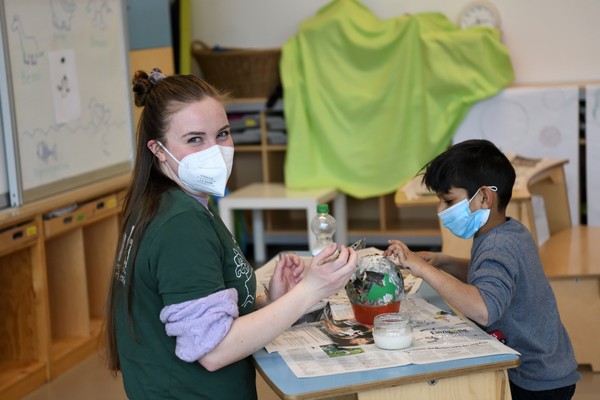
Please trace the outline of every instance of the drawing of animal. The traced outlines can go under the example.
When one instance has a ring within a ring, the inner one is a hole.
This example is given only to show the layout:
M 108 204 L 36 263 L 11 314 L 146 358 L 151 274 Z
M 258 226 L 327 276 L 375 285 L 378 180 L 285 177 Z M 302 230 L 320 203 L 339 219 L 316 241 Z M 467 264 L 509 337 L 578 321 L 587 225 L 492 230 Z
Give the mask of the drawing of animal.
M 53 25 L 59 30 L 70 31 L 71 27 L 71 20 L 74 13 L 76 9 L 76 5 L 74 0 L 49 0 L 51 5 Z
M 57 154 L 56 149 L 57 145 L 55 144 L 54 144 L 51 149 L 47 142 L 43 141 L 38 142 L 37 153 L 38 158 L 42 160 L 45 164 L 46 163 L 48 162 L 51 156 L 56 162 L 57 158 Z
M 22 22 L 19 16 L 15 15 L 12 22 L 11 26 L 11 30 L 18 33 L 22 54 L 24 64 L 29 65 L 36 65 L 39 58 L 43 56 L 43 51 L 40 51 L 37 40 L 34 36 L 30 36 L 25 33 Z
M 89 0 L 86 8 L 88 12 L 92 14 L 92 20 L 93 26 L 103 30 L 106 27 L 104 19 L 104 15 L 110 13 L 111 10 L 108 4 L 108 0 Z

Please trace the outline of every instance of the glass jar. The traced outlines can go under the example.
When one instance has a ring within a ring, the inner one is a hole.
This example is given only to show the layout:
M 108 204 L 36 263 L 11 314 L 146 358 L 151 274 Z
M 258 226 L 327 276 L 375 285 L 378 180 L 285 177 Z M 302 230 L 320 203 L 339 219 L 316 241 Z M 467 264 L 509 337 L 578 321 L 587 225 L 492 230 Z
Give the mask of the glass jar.
M 383 349 L 402 349 L 412 346 L 413 332 L 411 321 L 409 316 L 401 313 L 385 313 L 376 316 L 374 320 L 373 336 L 376 346 Z

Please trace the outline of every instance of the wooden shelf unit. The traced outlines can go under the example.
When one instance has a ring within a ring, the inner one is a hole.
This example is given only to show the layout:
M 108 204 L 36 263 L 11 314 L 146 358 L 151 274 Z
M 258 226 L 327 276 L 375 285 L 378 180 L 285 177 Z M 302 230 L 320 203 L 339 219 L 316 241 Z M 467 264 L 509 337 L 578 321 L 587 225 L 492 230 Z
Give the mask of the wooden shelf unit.
M 227 111 L 230 116 L 235 147 L 235 159 L 232 174 L 229 181 L 229 190 L 235 190 L 251 183 L 260 182 L 269 183 L 284 182 L 284 168 L 287 145 L 271 143 L 269 135 L 272 131 L 286 131 L 280 125 L 284 118 L 283 105 L 280 101 L 268 110 L 266 106 L 266 98 L 234 99 L 227 106 Z M 363 199 L 347 196 L 348 216 L 348 234 L 350 243 L 365 236 L 370 245 L 385 245 L 388 239 L 397 238 L 404 240 L 410 245 L 437 246 L 441 245 L 441 238 L 435 210 L 427 206 L 420 207 L 398 208 L 394 200 L 394 192 L 386 195 Z M 286 244 L 293 243 L 303 243 L 306 239 L 306 214 L 298 211 L 265 211 L 266 243 Z M 254 135 L 255 142 L 248 143 L 239 136 L 246 128 L 253 133 L 260 129 L 260 135 Z M 273 129 L 270 122 L 273 118 L 279 125 Z M 240 122 L 246 115 L 248 124 L 244 126 Z M 250 223 L 251 219 L 248 213 L 246 220 Z
M 123 191 L 129 183 L 129 174 L 92 184 L 20 207 L 0 210 L 0 292 L 0 311 L 4 315 L 0 322 L 0 333 L 4 339 L 0 347 L 0 399 L 19 399 L 89 356 L 103 346 L 99 341 L 103 318 L 104 308 L 117 241 Z M 57 210 L 64 211 L 59 215 L 51 215 Z
M 19 398 L 30 389 L 45 383 L 47 376 L 48 346 L 41 334 L 47 327 L 46 297 L 45 271 L 42 265 L 43 257 L 43 246 L 41 216 L 23 215 L 2 223 L 0 227 L 1 232 L 0 269 L 0 310 L 2 317 L 0 324 L 0 333 L 3 338 L 0 348 L 0 398 Z

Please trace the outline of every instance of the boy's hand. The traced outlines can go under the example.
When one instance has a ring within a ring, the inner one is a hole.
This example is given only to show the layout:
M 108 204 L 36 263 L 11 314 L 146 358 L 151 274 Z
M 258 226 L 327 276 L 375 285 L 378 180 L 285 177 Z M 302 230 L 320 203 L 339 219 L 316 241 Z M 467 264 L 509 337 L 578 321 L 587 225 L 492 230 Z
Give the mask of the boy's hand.
M 441 254 L 437 252 L 424 251 L 420 251 L 415 253 L 416 254 L 426 262 L 431 265 L 437 267 L 435 268 L 439 268 Z
M 388 240 L 389 246 L 384 252 L 383 255 L 387 257 L 395 256 L 400 265 L 408 269 L 413 276 L 418 277 L 422 277 L 422 269 L 430 266 L 424 259 L 410 250 L 406 244 L 398 240 Z

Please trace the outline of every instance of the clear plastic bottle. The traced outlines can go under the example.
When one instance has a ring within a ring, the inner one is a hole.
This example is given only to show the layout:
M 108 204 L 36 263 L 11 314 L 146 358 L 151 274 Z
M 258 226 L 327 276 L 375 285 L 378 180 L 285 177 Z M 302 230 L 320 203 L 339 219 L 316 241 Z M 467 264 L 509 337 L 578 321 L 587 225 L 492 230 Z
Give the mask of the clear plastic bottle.
M 319 252 L 333 243 L 332 237 L 336 230 L 336 222 L 334 217 L 329 214 L 329 209 L 328 204 L 319 204 L 317 207 L 317 215 L 311 220 L 311 230 L 315 236 L 316 240 L 312 248 L 312 252 L 313 256 L 318 254 Z

